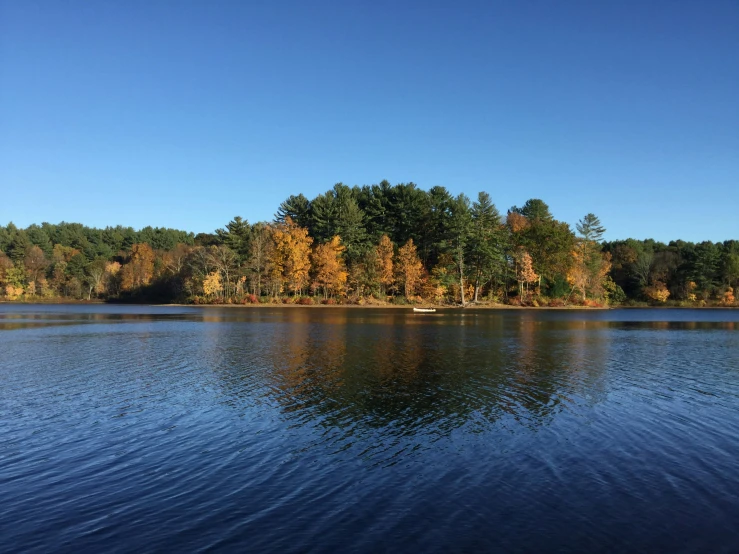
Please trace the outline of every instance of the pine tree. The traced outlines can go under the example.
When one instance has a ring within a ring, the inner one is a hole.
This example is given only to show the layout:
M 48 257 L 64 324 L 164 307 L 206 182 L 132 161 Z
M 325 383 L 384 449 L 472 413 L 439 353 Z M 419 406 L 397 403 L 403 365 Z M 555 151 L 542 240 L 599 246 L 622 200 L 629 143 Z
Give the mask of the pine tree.
M 577 230 L 586 241 L 591 241 L 600 242 L 606 230 L 602 225 L 598 217 L 591 213 L 589 213 L 576 224 Z

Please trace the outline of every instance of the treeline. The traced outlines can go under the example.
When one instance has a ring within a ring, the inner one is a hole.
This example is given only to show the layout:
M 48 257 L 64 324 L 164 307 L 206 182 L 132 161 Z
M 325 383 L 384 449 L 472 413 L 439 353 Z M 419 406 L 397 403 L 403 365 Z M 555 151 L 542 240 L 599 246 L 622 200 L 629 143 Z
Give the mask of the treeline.
M 238 216 L 214 233 L 196 235 L 171 229 L 110 227 L 102 230 L 71 223 L 33 225 L 27 228 L 0 227 L 0 291 L 9 299 L 63 298 L 220 303 L 290 302 L 297 303 L 392 303 L 425 302 L 456 304 L 496 302 L 520 305 L 594 305 L 636 303 L 696 305 L 734 305 L 733 292 L 739 278 L 739 242 L 709 243 L 635 241 L 601 242 L 605 230 L 596 216 L 588 213 L 573 228 L 554 218 L 545 202 L 534 198 L 502 215 L 484 191 L 473 200 L 436 186 L 425 192 L 412 183 L 393 185 L 385 181 L 377 185 L 350 187 L 340 184 L 310 200 L 301 194 L 287 198 L 279 207 L 272 222 L 250 224 Z

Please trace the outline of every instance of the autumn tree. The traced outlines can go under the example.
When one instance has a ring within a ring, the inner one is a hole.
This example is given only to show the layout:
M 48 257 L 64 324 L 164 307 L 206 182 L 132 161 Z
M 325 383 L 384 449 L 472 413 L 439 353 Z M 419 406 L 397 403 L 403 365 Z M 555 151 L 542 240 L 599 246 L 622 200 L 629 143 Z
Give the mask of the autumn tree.
M 53 248 L 52 255 L 52 259 L 54 263 L 60 262 L 64 262 L 68 263 L 75 255 L 80 254 L 80 251 L 76 249 L 69 246 L 65 246 L 61 244 L 55 244 Z
M 0 271 L 2 274 L 2 281 L 0 284 L 4 286 L 5 295 L 13 301 L 23 295 L 27 286 L 27 281 L 25 269 L 20 265 L 16 265 L 4 262 L 5 256 L 3 255 L 0 259 Z
M 111 262 L 107 262 L 105 266 L 104 290 L 115 296 L 119 294 L 120 288 L 120 274 L 121 264 L 116 261 Z
M 309 281 L 310 261 L 310 251 L 313 240 L 308 234 L 308 230 L 296 225 L 288 215 L 284 222 L 276 225 L 273 229 L 272 234 L 273 247 L 270 260 L 273 274 L 279 279 L 283 287 L 290 289 L 296 294 L 307 286 Z
M 423 266 L 418 256 L 416 247 L 411 238 L 407 243 L 399 249 L 395 263 L 395 269 L 396 281 L 403 291 L 406 298 L 409 299 L 413 296 L 417 288 L 420 283 L 423 270 Z
M 185 268 L 187 259 L 193 247 L 179 242 L 173 249 L 163 253 L 162 259 L 165 269 L 172 275 L 180 275 Z
M 644 293 L 647 298 L 655 302 L 662 303 L 666 302 L 670 295 L 670 293 L 664 282 L 656 281 L 654 283 L 644 288 Z
M 392 286 L 395 279 L 393 262 L 394 250 L 394 245 L 388 236 L 383 234 L 378 245 L 375 249 L 375 258 L 377 270 L 377 274 L 381 289 L 381 293 L 383 297 L 387 295 L 388 288 Z
M 209 247 L 207 251 L 212 261 L 212 265 L 220 274 L 222 282 L 222 289 L 225 297 L 230 297 L 234 288 L 234 275 L 236 274 L 238 266 L 238 258 L 235 252 L 228 247 L 223 245 Z
M 539 279 L 539 275 L 534 271 L 532 258 L 529 253 L 522 249 L 517 253 L 517 266 L 516 277 L 519 284 L 519 295 L 523 298 L 525 298 L 524 289 L 526 294 L 528 294 L 528 284 L 537 282 Z
M 343 291 L 347 281 L 347 273 L 343 255 L 346 249 L 341 243 L 340 237 L 336 235 L 329 241 L 323 244 L 318 245 L 314 251 L 312 256 L 315 275 L 315 286 L 322 289 L 325 298 L 339 294 Z
M 203 246 L 197 246 L 192 249 L 185 260 L 186 274 L 183 283 L 184 290 L 191 295 L 199 294 L 202 290 L 202 284 L 208 275 L 217 270 L 214 262 L 214 258 L 211 254 L 210 249 L 215 248 L 215 244 L 207 247 Z
M 506 224 L 509 229 L 511 233 L 517 234 L 520 233 L 529 227 L 529 220 L 524 216 L 517 212 L 510 211 L 507 215 L 506 220 Z
M 572 287 L 581 294 L 583 302 L 589 295 L 595 298 L 602 298 L 606 292 L 604 288 L 611 266 L 611 253 L 602 253 L 593 247 L 593 243 L 583 240 L 578 243 L 572 253 L 572 263 L 567 274 L 567 280 Z
M 212 296 L 217 295 L 223 291 L 223 288 L 220 271 L 213 271 L 206 276 L 203 282 L 203 291 L 206 296 Z
M 583 302 L 590 295 L 596 298 L 601 298 L 605 293 L 604 285 L 612 265 L 611 260 L 612 256 L 609 252 L 601 253 L 601 247 L 599 243 L 605 230 L 600 221 L 594 214 L 589 213 L 575 226 L 581 236 L 577 241 L 571 253 L 571 263 L 567 273 L 567 280 L 572 287 L 581 294 Z
M 146 286 L 151 282 L 154 272 L 154 264 L 155 256 L 151 247 L 145 243 L 139 243 L 132 246 L 128 263 L 125 264 L 121 270 L 121 285 L 123 290 L 130 291 Z
M 24 258 L 24 266 L 30 282 L 35 282 L 44 275 L 45 271 L 49 264 L 43 252 L 40 247 L 34 245 L 29 247 Z
M 537 218 L 529 221 L 529 226 L 520 232 L 517 237 L 517 244 L 525 249 L 531 256 L 534 270 L 539 276 L 539 286 L 541 287 L 543 277 L 553 281 L 556 277 L 566 275 L 572 260 L 571 253 L 575 244 L 575 237 L 567 223 L 558 221 L 551 218 Z

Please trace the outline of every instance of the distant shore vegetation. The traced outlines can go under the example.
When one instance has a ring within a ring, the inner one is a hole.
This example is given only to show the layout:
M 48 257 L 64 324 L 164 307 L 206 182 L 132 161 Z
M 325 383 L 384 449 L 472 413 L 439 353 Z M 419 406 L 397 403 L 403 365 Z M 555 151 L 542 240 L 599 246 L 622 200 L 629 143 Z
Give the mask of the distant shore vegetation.
M 173 229 L 116 227 L 97 229 L 74 223 L 32 225 L 22 230 L 11 223 L 0 229 L 0 299 L 14 301 L 93 300 L 211 304 L 394 304 L 554 306 L 658 305 L 667 306 L 737 306 L 734 291 L 739 279 L 739 241 L 690 243 L 678 239 L 667 244 L 650 240 L 602 241 L 605 229 L 596 215 L 587 213 L 573 228 L 554 218 L 544 200 L 532 199 L 501 214 L 485 191 L 472 200 L 462 194 L 455 196 L 441 186 L 424 191 L 412 183 L 393 185 L 385 181 L 377 185 L 351 187 L 340 184 L 310 200 L 301 194 L 288 197 L 278 208 L 273 221 L 250 224 L 238 216 L 211 234 L 197 234 Z

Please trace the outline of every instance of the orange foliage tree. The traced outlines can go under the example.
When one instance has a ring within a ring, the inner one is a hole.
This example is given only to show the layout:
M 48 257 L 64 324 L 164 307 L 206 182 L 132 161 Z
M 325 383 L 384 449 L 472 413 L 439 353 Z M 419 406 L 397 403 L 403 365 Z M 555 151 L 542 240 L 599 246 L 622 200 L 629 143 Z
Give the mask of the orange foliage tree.
M 378 245 L 375 250 L 376 254 L 377 273 L 382 295 L 385 296 L 389 287 L 391 287 L 394 281 L 394 270 L 393 265 L 394 245 L 388 236 L 383 234 Z
M 729 286 L 724 293 L 723 300 L 722 299 L 723 304 L 730 306 L 734 304 L 736 300 L 735 298 L 734 291 L 733 287 Z
M 406 298 L 410 298 L 415 292 L 420 283 L 423 270 L 423 266 L 418 256 L 416 247 L 411 238 L 407 243 L 399 249 L 395 265 L 395 269 L 396 281 L 403 290 Z
M 512 233 L 518 233 L 526 229 L 530 226 L 529 220 L 524 216 L 516 212 L 512 212 L 507 213 L 506 222 Z
M 80 251 L 74 248 L 65 246 L 61 244 L 55 244 L 52 253 L 52 259 L 55 263 L 62 262 L 68 262 L 76 255 L 80 253 Z
M 281 282 L 281 288 L 289 288 L 296 294 L 307 286 L 309 281 L 310 261 L 310 252 L 313 239 L 308 236 L 308 230 L 295 224 L 288 215 L 284 221 L 273 228 L 272 237 L 273 247 L 269 253 L 269 259 L 272 276 Z
M 38 246 L 34 245 L 27 250 L 24 260 L 24 265 L 28 276 L 29 282 L 36 282 L 44 273 L 49 264 L 42 250 Z
M 325 298 L 339 294 L 343 292 L 346 284 L 348 275 L 344 261 L 343 254 L 346 249 L 341 243 L 340 237 L 336 234 L 330 241 L 320 245 L 316 248 L 313 254 L 313 266 L 315 273 L 315 286 L 319 287 L 323 290 Z
M 132 246 L 129 262 L 123 266 L 120 271 L 121 275 L 121 286 L 123 290 L 130 291 L 148 285 L 151 281 L 153 276 L 155 256 L 153 251 L 149 245 L 145 243 L 139 243 Z
M 539 280 L 539 276 L 533 269 L 533 264 L 532 259 L 529 253 L 522 249 L 518 252 L 517 260 L 516 277 L 519 284 L 519 291 L 522 298 L 524 295 L 524 285 L 525 287 L 525 292 L 528 293 L 528 287 L 529 283 L 534 283 Z
M 611 253 L 602 254 L 599 250 L 598 243 L 591 241 L 581 240 L 576 245 L 571 255 L 572 259 L 570 267 L 566 273 L 567 280 L 574 290 L 580 293 L 584 302 L 589 294 L 597 299 L 604 296 L 604 284 L 611 268 Z
M 655 281 L 652 285 L 644 288 L 644 293 L 648 299 L 652 300 L 656 302 L 664 303 L 670 297 L 670 293 L 666 286 L 663 282 L 659 281 Z

